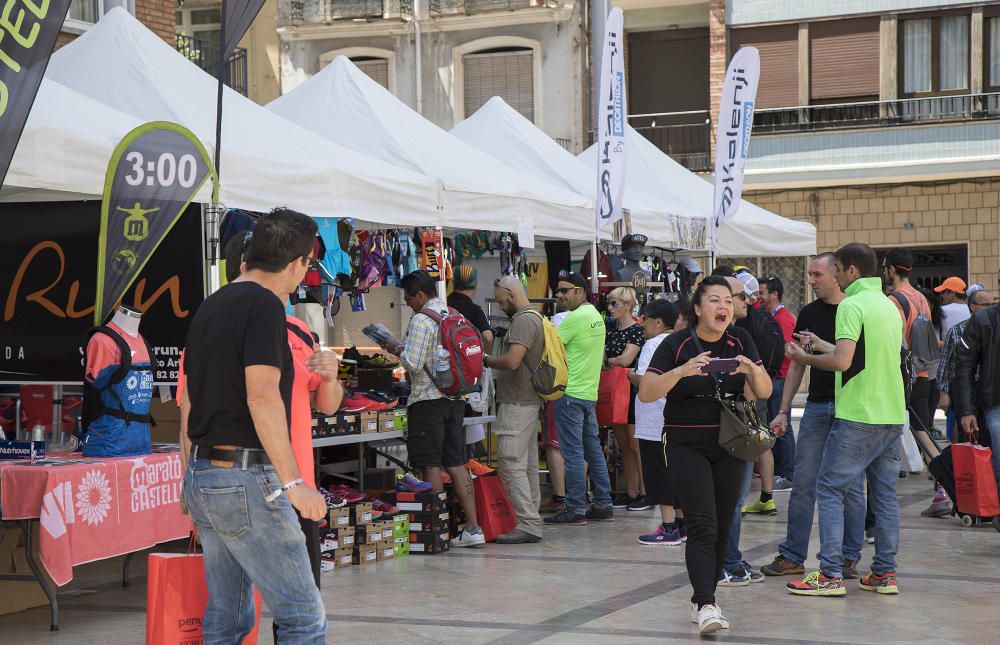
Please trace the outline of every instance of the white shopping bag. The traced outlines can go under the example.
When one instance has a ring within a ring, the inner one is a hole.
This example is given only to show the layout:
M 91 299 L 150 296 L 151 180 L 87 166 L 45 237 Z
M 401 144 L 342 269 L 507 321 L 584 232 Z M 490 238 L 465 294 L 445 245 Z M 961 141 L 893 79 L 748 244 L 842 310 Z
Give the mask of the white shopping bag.
M 914 473 L 922 472 L 924 469 L 924 464 L 919 447 L 910 429 L 908 418 L 903 427 L 902 442 L 903 454 L 901 455 L 902 469 L 907 472 Z

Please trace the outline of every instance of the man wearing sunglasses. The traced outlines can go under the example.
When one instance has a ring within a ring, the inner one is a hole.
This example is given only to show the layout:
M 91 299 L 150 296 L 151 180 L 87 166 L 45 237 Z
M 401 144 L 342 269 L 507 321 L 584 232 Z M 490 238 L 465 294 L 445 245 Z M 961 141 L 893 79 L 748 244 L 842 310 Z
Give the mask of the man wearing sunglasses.
M 546 524 L 583 525 L 590 521 L 614 521 L 609 474 L 598 434 L 596 409 L 606 330 L 602 316 L 588 300 L 589 292 L 586 279 L 578 273 L 560 272 L 556 294 L 558 300 L 570 313 L 557 329 L 566 347 L 568 370 L 568 382 L 565 396 L 554 402 L 554 406 L 560 446 L 565 463 L 567 496 L 565 511 L 543 518 Z M 594 488 L 594 505 L 586 510 L 586 476 L 585 463 L 589 465 Z

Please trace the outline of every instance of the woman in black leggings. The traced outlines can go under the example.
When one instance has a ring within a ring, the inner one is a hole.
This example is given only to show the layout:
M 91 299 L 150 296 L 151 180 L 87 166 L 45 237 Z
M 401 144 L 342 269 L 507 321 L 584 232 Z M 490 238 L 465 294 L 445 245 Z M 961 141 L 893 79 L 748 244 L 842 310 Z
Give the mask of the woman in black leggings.
M 709 277 L 702 281 L 692 297 L 692 331 L 672 334 L 657 348 L 640 386 L 639 400 L 650 403 L 666 395 L 664 414 L 664 442 L 670 467 L 669 471 L 680 505 L 684 509 L 688 533 L 686 563 L 692 587 L 692 622 L 698 622 L 701 635 L 730 627 L 715 601 L 715 589 L 723 567 L 728 534 L 746 464 L 719 448 L 720 408 L 715 396 L 716 387 L 713 378 L 702 370 L 713 358 L 737 359 L 737 371 L 718 374 L 722 396 L 744 395 L 748 400 L 769 398 L 772 386 L 749 333 L 733 326 L 734 310 L 730 286 L 723 278 Z M 705 352 L 696 349 L 699 341 Z

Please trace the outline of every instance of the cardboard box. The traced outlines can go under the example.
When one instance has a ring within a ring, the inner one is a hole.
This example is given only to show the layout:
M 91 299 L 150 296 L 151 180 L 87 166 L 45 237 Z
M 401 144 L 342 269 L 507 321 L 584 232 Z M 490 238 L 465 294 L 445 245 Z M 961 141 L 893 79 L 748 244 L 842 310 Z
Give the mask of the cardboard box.
M 379 524 L 363 524 L 356 527 L 355 542 L 357 545 L 366 544 L 374 544 L 383 540 L 383 533 Z
M 388 520 L 384 519 L 379 524 L 381 525 L 383 534 L 383 539 L 389 539 L 392 537 L 393 531 L 394 526 L 392 520 Z
M 379 432 L 379 421 L 378 412 L 364 412 L 360 414 L 361 434 L 375 433 Z
M 447 510 L 447 496 L 445 492 L 412 493 L 391 491 L 382 494 L 379 499 L 398 508 L 402 511 L 413 512 L 420 512 L 443 511 Z
M 407 514 L 408 525 L 407 526 L 407 532 L 432 532 L 444 530 L 449 528 L 450 516 L 450 512 L 446 511 L 422 512 L 412 512 Z
M 355 543 L 355 528 L 347 526 L 339 526 L 341 527 L 331 528 L 328 533 L 328 538 L 335 539 L 338 543 L 338 548 L 345 547 L 353 547 Z
M 410 547 L 410 553 L 429 554 L 433 554 L 442 553 L 448 550 L 450 533 L 446 530 L 431 532 L 411 532 L 409 537 Z
M 321 539 L 320 546 L 320 551 L 322 554 L 326 554 L 334 552 L 337 549 L 341 547 L 337 538 L 328 536 Z
M 395 554 L 394 551 L 394 542 L 390 539 L 386 540 L 383 540 L 377 543 L 377 560 L 381 561 L 393 558 Z
M 336 550 L 334 556 L 334 561 L 335 569 L 339 569 L 352 566 L 354 562 L 354 547 L 341 547 Z
M 320 564 L 320 569 L 321 573 L 325 573 L 335 570 L 335 565 L 334 558 L 325 556 L 321 557 Z
M 327 417 L 326 422 L 331 428 L 331 434 L 336 435 L 344 435 L 359 434 L 361 430 L 360 415 L 353 413 L 341 413 L 331 417 Z
M 393 541 L 394 545 L 394 556 L 397 558 L 409 554 L 410 550 L 409 536 L 395 537 Z
M 366 524 L 370 524 L 373 520 L 373 508 L 371 503 L 367 502 L 361 502 L 347 507 L 351 525 L 355 527 Z
M 407 537 L 409 530 L 409 514 L 400 513 L 392 517 L 390 521 L 392 522 L 392 534 L 394 538 Z
M 341 507 L 328 509 L 328 521 L 331 528 L 349 527 L 351 523 L 351 514 L 348 507 Z
M 356 565 L 369 564 L 377 561 L 377 548 L 375 544 L 356 544 L 353 553 L 353 563 Z

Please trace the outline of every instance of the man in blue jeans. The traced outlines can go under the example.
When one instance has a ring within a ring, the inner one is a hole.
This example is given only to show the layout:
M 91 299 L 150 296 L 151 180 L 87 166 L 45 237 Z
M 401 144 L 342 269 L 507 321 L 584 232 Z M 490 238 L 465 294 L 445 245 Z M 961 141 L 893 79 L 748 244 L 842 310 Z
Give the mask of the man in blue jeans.
M 772 378 L 772 394 L 767 403 L 767 417 L 769 424 L 784 412 L 787 431 L 779 436 L 772 450 L 774 462 L 774 491 L 790 491 L 795 470 L 795 437 L 787 412 L 787 408 L 782 405 L 784 391 L 792 361 L 786 356 L 777 377 Z M 785 342 L 792 342 L 797 323 L 797 319 L 782 302 L 784 291 L 783 283 L 779 277 L 773 276 L 760 282 L 760 298 L 762 308 L 768 312 L 780 326 Z M 798 386 L 789 388 L 794 396 Z
M 809 355 L 799 344 L 789 344 L 785 350 L 797 362 L 835 372 L 835 422 L 826 443 L 819 470 L 817 485 L 820 539 L 820 570 L 785 586 L 791 594 L 815 596 L 842 596 L 846 594 L 844 575 L 845 511 L 863 473 L 868 477 L 871 506 L 876 515 L 875 554 L 870 575 L 860 577 L 859 588 L 883 594 L 898 594 L 895 557 L 898 548 L 899 506 L 895 488 L 900 467 L 901 439 L 906 413 L 900 359 L 903 331 L 897 307 L 883 294 L 875 252 L 866 245 L 852 242 L 834 253 L 837 279 L 848 297 L 839 304 L 836 315 L 836 344 L 830 353 Z
M 992 447 L 992 460 L 995 477 L 1000 481 L 1000 309 L 995 305 L 975 313 L 967 322 L 964 334 L 958 345 L 955 373 L 951 388 L 953 406 L 967 441 L 968 437 L 980 430 L 980 423 L 984 422 Z
M 316 261 L 312 254 L 317 227 L 310 217 L 281 208 L 259 219 L 246 254 L 246 270 L 242 276 L 202 302 L 189 328 L 184 364 L 185 384 L 181 396 L 181 454 L 184 467 L 183 504 L 197 528 L 203 548 L 209 598 L 202 624 L 205 644 L 239 643 L 254 627 L 253 587 L 257 586 L 279 625 L 278 638 L 280 643 L 313 644 L 325 643 L 327 624 L 322 600 L 312 573 L 304 537 L 295 511 L 315 522 L 326 516 L 325 497 L 302 481 L 290 444 L 289 429 L 294 366 L 287 337 L 284 303 Z
M 795 457 L 796 485 L 789 498 L 786 538 L 779 546 L 779 554 L 772 563 L 761 568 L 761 572 L 768 576 L 803 574 L 816 502 L 816 484 L 823 452 L 835 420 L 835 373 L 813 366 L 810 370 L 809 392 L 803 416 L 800 422 Z M 825 253 L 812 258 L 808 267 L 808 281 L 818 298 L 801 309 L 792 337 L 811 353 L 825 353 L 833 351 L 835 340 L 835 324 L 838 305 L 847 297 L 841 290 L 836 278 L 833 254 Z M 848 579 L 858 578 L 856 569 L 864 539 L 865 502 L 862 476 L 845 498 L 845 525 L 843 578 Z M 786 381 L 787 389 L 780 402 L 780 409 L 770 425 L 779 434 L 788 433 L 789 410 L 807 368 L 803 363 L 794 362 L 790 365 Z
M 566 507 L 562 512 L 544 518 L 544 523 L 583 525 L 589 521 L 614 521 L 610 487 L 610 479 L 598 432 L 596 408 L 603 359 L 606 330 L 604 320 L 594 306 L 589 303 L 587 281 L 581 274 L 561 271 L 556 292 L 558 301 L 570 312 L 559 326 L 558 331 L 566 347 L 568 371 L 568 382 L 565 395 L 553 403 L 561 452 L 565 463 L 566 494 Z M 594 488 L 594 505 L 586 510 L 586 476 L 585 461 L 589 466 Z

